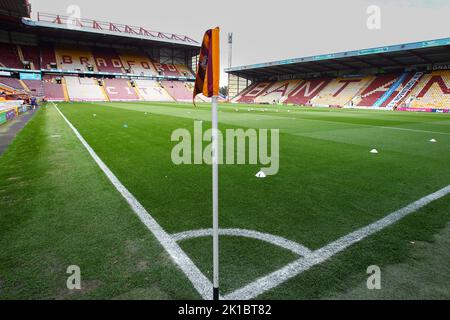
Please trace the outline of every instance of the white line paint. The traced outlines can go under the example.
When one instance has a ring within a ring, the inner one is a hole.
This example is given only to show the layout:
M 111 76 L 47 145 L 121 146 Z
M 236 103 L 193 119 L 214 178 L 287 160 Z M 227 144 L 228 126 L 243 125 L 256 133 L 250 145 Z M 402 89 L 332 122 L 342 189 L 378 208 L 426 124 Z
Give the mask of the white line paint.
M 283 248 L 303 257 L 308 255 L 312 253 L 309 249 L 295 242 L 286 239 L 281 237 L 255 231 L 240 229 L 220 229 L 219 234 L 222 236 L 229 236 L 250 238 L 258 240 L 272 244 L 281 248 Z M 195 238 L 206 237 L 212 236 L 212 229 L 203 229 L 191 231 L 183 232 L 172 235 L 173 239 L 178 242 L 187 240 Z
M 362 128 L 366 127 L 369 128 L 395 130 L 412 132 L 423 133 L 431 133 L 443 135 L 450 135 L 450 133 L 448 132 L 431 131 L 429 130 L 414 129 L 398 127 L 390 126 L 381 126 L 365 124 L 351 123 L 347 123 L 336 121 L 327 120 L 297 117 L 296 120 L 307 121 L 321 122 L 325 122 L 334 124 L 338 124 L 352 126 L 356 126 Z M 348 130 L 346 129 L 338 129 L 341 130 Z M 431 122 L 429 123 L 433 123 L 435 122 Z
M 259 279 L 252 283 L 225 296 L 224 298 L 230 300 L 245 300 L 254 298 L 278 286 L 288 280 L 298 275 L 316 265 L 324 262 L 345 249 L 375 233 L 397 222 L 412 213 L 426 206 L 432 202 L 442 198 L 450 194 L 450 185 L 415 202 L 399 210 L 394 212 L 382 219 L 361 229 L 353 232 L 311 253 L 309 256 L 301 258 L 286 266 L 270 274 Z
M 377 126 L 370 126 L 372 127 L 376 127 L 384 129 L 396 130 L 405 131 L 415 132 L 424 133 L 430 133 L 444 135 L 450 135 L 450 133 L 446 132 L 442 132 L 426 130 L 414 129 L 405 128 L 397 127 L 378 126 Z
M 149 229 L 164 248 L 174 261 L 178 265 L 194 286 L 203 299 L 212 299 L 212 283 L 201 272 L 193 262 L 179 246 L 173 238 L 165 231 L 130 192 L 126 188 L 99 157 L 77 130 L 64 115 L 54 103 L 54 106 L 58 112 L 75 134 L 94 160 L 110 181 L 128 203 L 133 210 L 145 226 Z

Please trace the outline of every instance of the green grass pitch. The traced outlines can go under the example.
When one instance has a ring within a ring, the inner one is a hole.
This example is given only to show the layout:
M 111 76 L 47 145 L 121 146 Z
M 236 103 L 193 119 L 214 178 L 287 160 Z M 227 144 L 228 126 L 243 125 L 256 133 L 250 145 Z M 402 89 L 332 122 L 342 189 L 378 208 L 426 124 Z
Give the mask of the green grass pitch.
M 280 128 L 280 172 L 264 180 L 255 178 L 259 165 L 224 165 L 220 167 L 220 226 L 258 231 L 291 240 L 312 250 L 316 250 L 405 206 L 450 184 L 450 116 L 441 114 L 430 114 L 301 108 L 284 106 L 240 106 L 223 104 L 219 109 L 220 128 Z M 0 299 L 201 299 L 200 295 L 107 179 L 51 103 L 43 108 L 18 136 L 0 160 Z M 111 170 L 169 234 L 211 227 L 211 167 L 206 165 L 176 166 L 171 162 L 171 150 L 175 144 L 169 140 L 172 132 L 179 128 L 193 129 L 193 120 L 203 120 L 204 130 L 210 127 L 210 108 L 205 103 L 196 108 L 188 103 L 60 103 L 58 107 Z M 450 298 L 448 267 L 450 247 L 450 195 L 438 200 L 318 265 L 257 297 L 263 299 L 394 298 Z M 254 239 L 222 236 L 221 241 L 221 289 L 225 295 L 298 259 L 292 252 Z M 199 238 L 180 242 L 182 248 L 208 278 L 212 277 L 212 242 L 210 238 Z M 66 289 L 66 270 L 69 265 L 81 266 L 83 290 L 73 292 Z M 383 289 L 379 291 L 366 290 L 366 268 L 371 265 L 381 266 Z M 377 155 L 369 153 L 374 148 L 380 151 Z

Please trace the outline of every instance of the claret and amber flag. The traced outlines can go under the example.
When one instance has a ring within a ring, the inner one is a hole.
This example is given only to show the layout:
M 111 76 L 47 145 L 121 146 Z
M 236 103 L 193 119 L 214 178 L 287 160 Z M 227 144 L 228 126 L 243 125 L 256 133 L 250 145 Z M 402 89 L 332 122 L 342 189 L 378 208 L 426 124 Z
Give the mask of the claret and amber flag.
M 204 36 L 201 50 L 198 65 L 193 98 L 195 103 L 196 96 L 203 93 L 207 97 L 219 96 L 220 74 L 220 28 L 219 27 L 206 31 Z

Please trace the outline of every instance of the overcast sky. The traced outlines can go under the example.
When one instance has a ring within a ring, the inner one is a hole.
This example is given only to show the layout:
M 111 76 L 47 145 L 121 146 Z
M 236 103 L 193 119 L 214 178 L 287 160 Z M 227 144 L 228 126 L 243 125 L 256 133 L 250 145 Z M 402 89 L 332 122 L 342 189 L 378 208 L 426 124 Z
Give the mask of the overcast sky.
M 227 68 L 227 32 L 234 32 L 233 66 L 237 66 L 284 59 L 404 43 L 450 37 L 450 0 L 314 0 L 310 1 L 298 0 L 173 0 L 167 1 L 137 0 L 31 0 L 33 19 L 38 12 L 65 14 L 70 5 L 80 6 L 82 18 L 94 19 L 141 26 L 154 30 L 188 35 L 200 42 L 205 30 L 218 25 L 222 30 L 222 66 Z M 368 15 L 367 8 L 372 5 L 378 5 L 381 10 L 381 30 L 370 30 L 367 26 Z M 223 76 L 222 82 L 227 83 Z

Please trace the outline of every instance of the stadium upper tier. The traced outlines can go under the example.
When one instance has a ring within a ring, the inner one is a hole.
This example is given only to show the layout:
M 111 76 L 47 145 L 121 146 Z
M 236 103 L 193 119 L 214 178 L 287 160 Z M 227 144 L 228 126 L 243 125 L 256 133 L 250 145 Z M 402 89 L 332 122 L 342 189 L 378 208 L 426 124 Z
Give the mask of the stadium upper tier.
M 55 46 L 50 43 L 46 43 L 41 46 L 18 45 L 9 43 L 0 43 L 0 67 L 15 69 L 44 70 L 43 71 L 55 70 L 85 72 L 91 71 L 96 72 L 110 73 L 133 74 L 139 76 L 187 77 L 188 78 L 194 78 L 193 72 L 186 65 L 180 64 L 160 63 L 150 58 L 145 52 L 141 52 L 137 49 L 131 50 L 117 50 L 109 48 L 78 46 L 74 49 L 72 45 L 65 44 Z
M 430 72 L 413 72 L 393 73 L 359 77 L 333 78 L 324 78 L 309 80 L 298 80 L 263 82 L 257 82 L 253 84 L 234 99 L 233 102 L 246 103 L 279 103 L 301 105 L 324 106 L 334 106 L 339 107 L 352 106 L 386 108 L 408 108 L 426 111 L 432 109 L 438 110 L 450 109 L 450 69 Z

